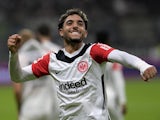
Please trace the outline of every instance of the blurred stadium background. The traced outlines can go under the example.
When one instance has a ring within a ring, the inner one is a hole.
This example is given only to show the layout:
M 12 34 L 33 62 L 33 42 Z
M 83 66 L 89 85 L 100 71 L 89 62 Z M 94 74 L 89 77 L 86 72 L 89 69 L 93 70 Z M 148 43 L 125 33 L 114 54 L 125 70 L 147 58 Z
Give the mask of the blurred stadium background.
M 29 28 L 34 30 L 38 25 L 45 22 L 49 24 L 52 28 L 52 32 L 54 41 L 58 44 L 62 45 L 62 42 L 59 37 L 57 33 L 57 25 L 59 16 L 68 8 L 80 8 L 86 12 L 88 16 L 89 20 L 89 34 L 88 38 L 86 42 L 94 42 L 96 31 L 103 30 L 110 33 L 111 41 L 111 45 L 116 48 L 123 50 L 136 55 L 155 65 L 158 69 L 160 71 L 160 31 L 160 6 L 159 8 L 160 1 L 152 0 L 85 0 L 79 0 L 81 1 L 73 0 L 31 0 L 33 1 L 25 0 L 6 0 L 4 1 L 0 0 L 0 42 L 0 120 L 17 120 L 16 111 L 16 106 L 12 89 L 7 65 L 8 61 L 8 50 L 6 45 L 8 36 L 15 33 L 23 28 Z M 140 80 L 139 74 L 137 71 L 125 68 L 124 69 L 124 73 L 127 79 L 126 85 L 128 104 L 128 113 L 125 120 L 160 120 L 160 115 L 158 112 L 160 108 L 160 95 L 158 92 L 160 87 L 159 76 L 148 84 Z

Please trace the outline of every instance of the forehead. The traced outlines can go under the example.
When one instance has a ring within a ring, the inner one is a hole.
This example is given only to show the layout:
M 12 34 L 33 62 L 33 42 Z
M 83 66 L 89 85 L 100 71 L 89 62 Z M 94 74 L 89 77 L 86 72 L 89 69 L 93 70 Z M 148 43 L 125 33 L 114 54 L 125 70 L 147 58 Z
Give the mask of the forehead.
M 69 15 L 66 19 L 65 21 L 70 21 L 68 20 L 77 21 L 83 21 L 83 20 L 79 15 L 75 14 L 71 15 Z

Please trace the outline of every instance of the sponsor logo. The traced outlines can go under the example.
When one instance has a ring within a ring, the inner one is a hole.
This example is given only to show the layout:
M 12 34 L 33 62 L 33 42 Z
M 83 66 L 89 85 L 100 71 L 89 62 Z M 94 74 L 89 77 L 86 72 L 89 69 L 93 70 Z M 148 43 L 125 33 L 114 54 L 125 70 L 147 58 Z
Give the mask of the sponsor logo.
M 88 70 L 88 63 L 85 61 L 80 61 L 78 64 L 78 69 L 80 72 L 84 72 Z
M 80 89 L 87 85 L 87 82 L 85 78 L 83 78 L 83 79 L 77 82 L 71 82 L 61 83 L 59 86 L 60 91 L 66 92 L 69 93 L 74 93 L 79 92 Z

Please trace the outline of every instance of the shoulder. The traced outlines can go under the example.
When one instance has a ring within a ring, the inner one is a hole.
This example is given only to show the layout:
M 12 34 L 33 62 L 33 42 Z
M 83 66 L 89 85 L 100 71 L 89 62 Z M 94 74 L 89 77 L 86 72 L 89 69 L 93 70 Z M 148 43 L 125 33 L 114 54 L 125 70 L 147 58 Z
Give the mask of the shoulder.
M 108 55 L 112 50 L 113 50 L 115 49 L 110 46 L 106 44 L 98 43 L 96 43 L 91 46 L 90 53 L 91 57 L 99 63 L 101 63 L 105 61 L 107 61 Z
M 108 50 L 112 48 L 112 47 L 106 44 L 100 43 L 95 43 L 93 44 L 92 45 L 92 49 L 101 49 Z

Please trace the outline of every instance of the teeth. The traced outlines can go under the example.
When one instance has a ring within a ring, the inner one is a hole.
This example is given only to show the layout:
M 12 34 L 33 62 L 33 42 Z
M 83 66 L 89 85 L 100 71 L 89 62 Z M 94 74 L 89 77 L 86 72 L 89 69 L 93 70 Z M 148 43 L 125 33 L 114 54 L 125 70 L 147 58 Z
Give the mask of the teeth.
M 72 34 L 77 35 L 78 34 L 79 36 L 79 33 L 77 32 L 72 32 Z

